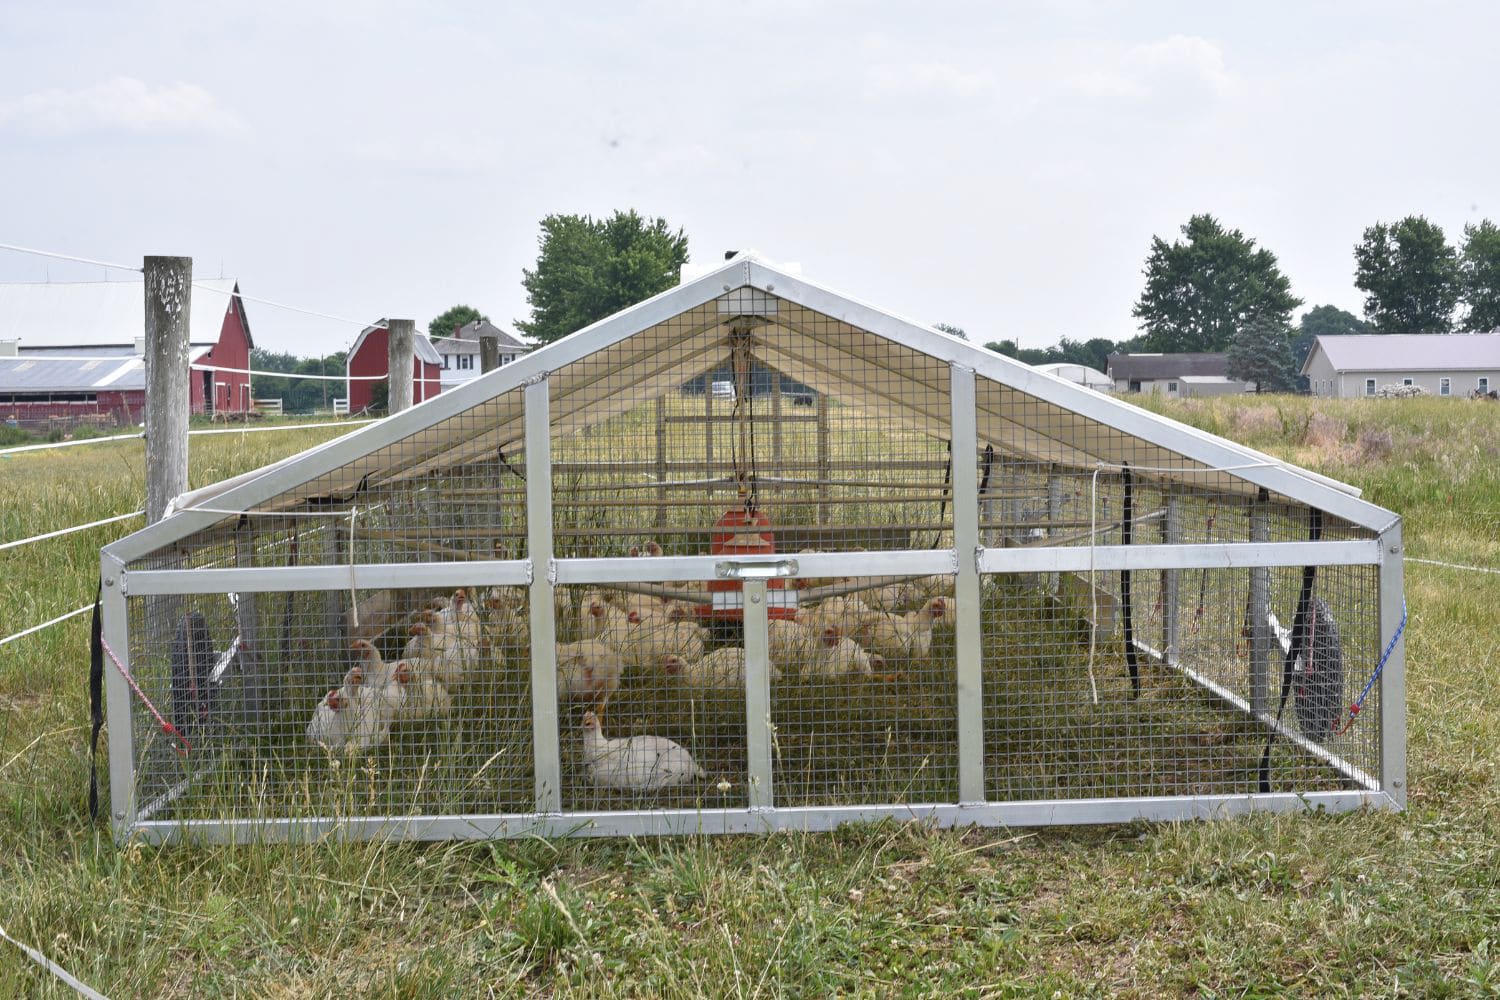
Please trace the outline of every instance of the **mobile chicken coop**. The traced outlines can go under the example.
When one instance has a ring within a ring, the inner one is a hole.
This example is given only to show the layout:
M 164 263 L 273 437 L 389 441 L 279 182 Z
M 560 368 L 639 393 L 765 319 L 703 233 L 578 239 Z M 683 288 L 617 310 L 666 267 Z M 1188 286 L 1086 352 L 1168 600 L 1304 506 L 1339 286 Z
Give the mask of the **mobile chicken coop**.
M 173 514 L 102 551 L 111 810 L 117 834 L 154 840 L 355 837 L 460 838 L 817 829 L 888 816 L 955 824 L 1054 824 L 1219 816 L 1252 810 L 1401 808 L 1405 798 L 1401 521 L 1345 486 L 873 308 L 744 256 L 409 410 L 261 470 L 178 498 Z

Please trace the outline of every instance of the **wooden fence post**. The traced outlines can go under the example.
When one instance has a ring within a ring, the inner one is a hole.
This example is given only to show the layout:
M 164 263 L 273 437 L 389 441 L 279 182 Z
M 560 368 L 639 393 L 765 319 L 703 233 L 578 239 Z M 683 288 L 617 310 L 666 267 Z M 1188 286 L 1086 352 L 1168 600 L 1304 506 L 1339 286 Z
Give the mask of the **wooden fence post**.
M 413 369 L 415 325 L 412 319 L 390 319 L 387 324 L 388 332 L 388 398 L 387 415 L 393 415 L 413 406 L 413 390 L 414 374 Z
M 189 257 L 146 256 L 144 260 L 146 413 L 145 452 L 147 471 L 147 523 L 159 522 L 170 500 L 186 491 L 188 479 L 188 422 L 190 407 L 189 324 L 193 259 Z
M 486 373 L 500 366 L 499 355 L 499 346 L 498 337 L 494 335 L 484 335 L 479 338 L 481 373 Z

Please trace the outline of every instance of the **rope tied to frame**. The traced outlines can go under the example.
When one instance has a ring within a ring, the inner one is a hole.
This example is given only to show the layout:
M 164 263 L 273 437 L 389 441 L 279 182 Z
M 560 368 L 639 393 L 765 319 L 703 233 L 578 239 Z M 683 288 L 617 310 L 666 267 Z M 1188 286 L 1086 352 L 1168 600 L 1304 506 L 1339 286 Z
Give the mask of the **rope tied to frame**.
M 1365 701 L 1379 679 L 1407 625 L 1407 606 L 1403 597 L 1402 615 L 1394 632 L 1377 663 L 1375 668 L 1356 700 L 1350 705 L 1348 717 L 1343 726 L 1335 732 L 1335 736 L 1342 736 L 1350 730 L 1356 721 Z
M 106 641 L 101 637 L 99 641 L 101 647 L 132 690 L 159 724 L 162 733 L 172 740 L 172 747 L 180 755 L 186 757 L 192 749 L 191 742 L 169 721 L 164 717 L 139 686 L 129 669 L 125 666 Z

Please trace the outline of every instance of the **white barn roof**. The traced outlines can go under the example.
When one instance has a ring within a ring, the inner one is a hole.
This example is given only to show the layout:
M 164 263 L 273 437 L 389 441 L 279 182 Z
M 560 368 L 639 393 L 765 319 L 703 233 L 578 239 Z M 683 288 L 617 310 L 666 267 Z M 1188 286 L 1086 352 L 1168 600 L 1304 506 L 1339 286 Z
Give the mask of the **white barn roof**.
M 1489 370 L 1500 369 L 1500 334 L 1387 334 L 1383 335 L 1350 335 L 1318 336 L 1301 370 L 1305 374 L 1315 353 L 1321 350 L 1335 371 L 1384 371 L 1395 372 Z
M 144 289 L 142 280 L 64 283 L 0 283 L 0 341 L 18 341 L 19 349 L 134 345 L 144 334 Z M 218 341 L 231 296 L 237 289 L 236 279 L 199 279 L 194 281 L 191 297 L 189 339 L 192 344 L 212 345 Z
M 546 377 L 553 436 L 603 422 L 652 396 L 678 391 L 686 381 L 727 362 L 731 324 L 754 315 L 755 358 L 830 397 L 857 395 L 863 406 L 895 425 L 945 437 L 951 405 L 947 365 L 969 368 L 975 373 L 978 442 L 1023 459 L 1075 470 L 1116 469 L 1127 460 L 1142 478 L 1187 484 L 1202 483 L 1205 473 L 1227 474 L 1249 498 L 1260 488 L 1376 531 L 1391 525 L 1397 515 L 1362 500 L 1354 488 L 1057 377 L 741 256 L 720 267 L 391 417 L 254 472 L 183 495 L 174 503 L 175 514 L 114 544 L 108 551 L 127 561 L 226 520 L 226 511 L 293 509 L 309 499 L 399 483 L 520 448 L 525 433 L 520 388 Z

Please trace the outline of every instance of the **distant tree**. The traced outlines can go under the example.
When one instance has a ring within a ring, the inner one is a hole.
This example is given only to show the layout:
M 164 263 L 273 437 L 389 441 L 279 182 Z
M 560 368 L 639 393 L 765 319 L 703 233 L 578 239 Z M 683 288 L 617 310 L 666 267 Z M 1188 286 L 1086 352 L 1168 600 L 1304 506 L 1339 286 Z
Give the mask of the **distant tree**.
M 681 267 L 688 260 L 688 239 L 680 228 L 674 233 L 664 218 L 644 219 L 633 210 L 600 220 L 578 215 L 549 215 L 541 221 L 540 251 L 535 270 L 523 270 L 523 282 L 532 311 L 530 320 L 516 320 L 517 329 L 547 344 L 677 284 Z
M 966 333 L 962 328 L 945 323 L 941 322 L 934 324 L 934 328 L 962 340 L 968 341 L 968 337 Z
M 1286 327 L 1291 313 L 1302 301 L 1291 294 L 1289 280 L 1281 273 L 1275 254 L 1256 246 L 1238 230 L 1227 230 L 1209 214 L 1193 215 L 1181 229 L 1187 240 L 1169 244 L 1155 236 L 1145 265 L 1146 286 L 1133 311 L 1145 334 L 1146 350 L 1164 352 L 1223 351 L 1235 335 L 1252 319 L 1264 318 Z
M 1460 292 L 1458 254 L 1446 239 L 1442 229 L 1422 216 L 1409 216 L 1391 225 L 1380 223 L 1365 229 L 1362 241 L 1355 247 L 1355 283 L 1365 294 L 1365 316 L 1378 333 L 1445 333 L 1452 330 L 1452 317 Z
M 1290 391 L 1296 387 L 1297 379 L 1293 362 L 1289 328 L 1268 317 L 1260 316 L 1250 319 L 1229 344 L 1227 359 L 1227 374 L 1231 379 L 1256 383 L 1256 393 L 1270 391 Z
M 297 379 L 272 376 L 253 376 L 253 391 L 257 398 L 282 398 L 284 410 L 289 413 L 310 413 L 320 409 L 330 409 L 332 397 L 345 395 L 345 384 L 319 379 Z M 346 353 L 341 351 L 321 358 L 299 358 L 291 354 L 256 349 L 251 352 L 251 367 L 258 370 L 285 372 L 291 374 L 340 376 L 344 375 Z
M 489 320 L 487 317 L 471 306 L 461 304 L 451 307 L 430 322 L 426 330 L 430 338 L 452 337 L 457 329 L 478 320 Z
M 1462 327 L 1467 332 L 1489 332 L 1500 329 L 1500 228 L 1486 218 L 1479 225 L 1467 224 L 1464 231 L 1464 243 L 1460 265 L 1462 296 L 1467 308 Z

